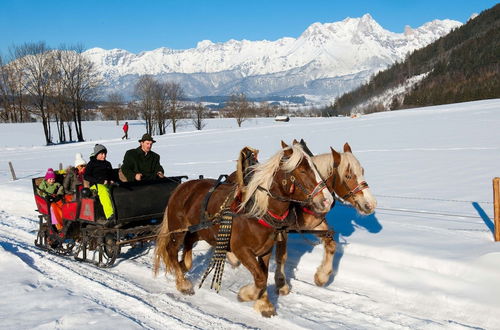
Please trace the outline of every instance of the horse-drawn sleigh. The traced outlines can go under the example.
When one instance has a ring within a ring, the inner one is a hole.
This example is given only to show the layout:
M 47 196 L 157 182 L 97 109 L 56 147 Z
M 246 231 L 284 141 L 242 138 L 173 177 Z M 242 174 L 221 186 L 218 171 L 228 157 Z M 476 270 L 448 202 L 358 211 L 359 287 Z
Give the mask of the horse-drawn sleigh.
M 193 284 L 184 276 L 192 268 L 192 250 L 197 241 L 204 240 L 215 247 L 211 262 L 202 280 L 213 270 L 212 288 L 220 290 L 226 255 L 233 267 L 242 263 L 253 276 L 254 282 L 241 288 L 238 294 L 239 301 L 255 301 L 254 308 L 264 316 L 275 316 L 275 308 L 268 298 L 267 285 L 270 257 L 276 244 L 276 265 L 275 280 L 278 293 L 284 295 L 290 292 L 284 273 L 287 234 L 300 231 L 312 232 L 322 239 L 325 249 L 322 263 L 317 270 L 313 281 L 320 287 L 327 282 L 332 273 L 335 243 L 325 218 L 336 198 L 348 203 L 362 214 L 371 214 L 377 205 L 364 178 L 364 170 L 353 155 L 349 145 L 345 143 L 343 154 L 331 149 L 329 153 L 313 156 L 305 144 L 294 141 L 290 147 L 282 142 L 282 148 L 265 163 L 257 163 L 257 151 L 247 147 L 242 150 L 236 173 L 231 174 L 228 180 L 200 179 L 181 183 L 182 177 L 167 178 L 156 183 L 122 184 L 111 190 L 118 221 L 110 227 L 95 220 L 103 217 L 94 196 L 81 196 L 63 208 L 64 228 L 58 232 L 52 227 L 48 214 L 48 202 L 36 196 L 40 218 L 40 228 L 35 244 L 52 252 L 63 254 L 73 254 L 77 260 L 91 261 L 102 267 L 112 266 L 122 247 L 156 239 L 154 262 L 155 275 L 164 265 L 166 272 L 174 273 L 177 290 L 185 294 L 194 294 Z M 150 204 L 140 205 L 131 201 L 145 189 L 156 189 Z M 88 258 L 89 250 L 94 255 Z M 36 190 L 36 178 L 33 183 Z
M 116 219 L 110 222 L 105 220 L 104 213 L 97 197 L 88 189 L 83 189 L 76 194 L 64 200 L 62 204 L 62 228 L 58 230 L 51 222 L 50 209 L 51 203 L 55 202 L 52 197 L 43 198 L 37 193 L 38 185 L 44 177 L 32 179 L 36 205 L 39 216 L 39 228 L 35 245 L 52 253 L 62 255 L 73 255 L 76 260 L 94 263 L 100 267 L 108 267 L 113 265 L 120 252 L 121 248 L 125 246 L 133 246 L 154 240 L 158 229 L 163 217 L 165 207 L 172 192 L 181 182 L 184 177 L 169 177 L 153 181 L 114 184 L 110 190 Z M 62 181 L 64 175 L 58 174 L 56 180 Z

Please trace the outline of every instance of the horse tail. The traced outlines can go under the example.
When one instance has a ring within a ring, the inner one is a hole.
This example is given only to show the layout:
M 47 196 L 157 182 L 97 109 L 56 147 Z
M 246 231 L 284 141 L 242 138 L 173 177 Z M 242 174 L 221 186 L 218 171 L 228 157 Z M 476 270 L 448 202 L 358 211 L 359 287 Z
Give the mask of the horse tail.
M 168 221 L 168 207 L 167 205 L 164 215 L 162 223 L 159 229 L 157 234 L 156 245 L 154 255 L 154 259 L 153 272 L 154 276 L 157 276 L 160 269 L 162 261 L 165 265 L 165 268 L 167 273 L 172 271 L 172 265 L 170 261 L 167 248 L 171 238 Z

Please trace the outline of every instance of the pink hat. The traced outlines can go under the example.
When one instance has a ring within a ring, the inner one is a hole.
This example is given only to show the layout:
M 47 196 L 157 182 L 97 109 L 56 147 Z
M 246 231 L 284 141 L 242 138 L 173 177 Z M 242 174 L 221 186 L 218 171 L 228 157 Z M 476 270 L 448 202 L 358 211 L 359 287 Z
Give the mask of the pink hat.
M 48 179 L 55 179 L 56 177 L 56 175 L 53 169 L 51 168 L 49 168 L 46 173 L 45 176 L 46 181 Z

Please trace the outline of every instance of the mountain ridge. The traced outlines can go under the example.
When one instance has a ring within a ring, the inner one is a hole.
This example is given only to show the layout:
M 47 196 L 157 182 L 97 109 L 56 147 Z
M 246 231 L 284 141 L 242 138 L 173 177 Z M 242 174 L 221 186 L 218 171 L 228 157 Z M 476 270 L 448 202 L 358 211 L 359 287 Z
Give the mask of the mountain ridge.
M 414 29 L 406 27 L 404 33 L 396 33 L 383 29 L 368 13 L 359 18 L 347 18 L 339 22 L 327 23 L 312 23 L 298 38 L 284 37 L 273 41 L 263 40 L 253 41 L 232 39 L 225 42 L 215 43 L 209 40 L 200 40 L 195 48 L 180 50 L 163 47 L 135 54 L 122 49 L 105 50 L 101 48 L 91 48 L 84 53 L 94 64 L 106 83 L 103 92 L 120 92 L 130 97 L 135 83 L 140 75 L 150 74 L 162 81 L 170 80 L 180 83 L 188 96 L 227 95 L 237 92 L 242 92 L 250 96 L 281 95 L 312 95 L 329 99 L 363 83 L 373 74 L 406 56 L 411 51 L 423 47 L 462 24 L 451 20 L 434 20 Z M 356 76 L 352 84 L 344 85 L 346 76 Z

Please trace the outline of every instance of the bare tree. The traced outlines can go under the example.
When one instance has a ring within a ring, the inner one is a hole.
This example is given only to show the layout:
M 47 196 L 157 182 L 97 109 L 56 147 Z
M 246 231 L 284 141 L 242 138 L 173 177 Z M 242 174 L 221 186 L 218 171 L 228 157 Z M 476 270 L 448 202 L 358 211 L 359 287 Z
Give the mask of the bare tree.
M 250 104 L 247 99 L 245 94 L 241 93 L 242 94 L 235 94 L 231 95 L 229 101 L 226 103 L 225 108 L 230 116 L 235 118 L 239 127 L 241 127 L 242 123 L 247 120 L 251 112 L 251 108 Z
M 177 129 L 179 123 L 185 116 L 183 109 L 180 103 L 184 96 L 184 92 L 180 84 L 173 82 L 165 82 L 165 88 L 168 100 L 168 106 L 167 117 L 172 125 L 173 134 Z
M 69 140 L 72 140 L 71 115 L 71 111 L 66 93 L 65 86 L 61 71 L 59 65 L 54 65 L 52 68 L 53 72 L 51 74 L 53 78 L 51 84 L 47 100 L 47 110 L 51 118 L 54 118 L 56 122 L 56 126 L 60 143 L 67 142 L 65 126 L 65 123 L 68 124 Z M 56 58 L 59 56 L 57 51 L 52 51 Z
M 141 110 L 138 103 L 139 102 L 131 101 L 126 105 L 125 109 L 126 111 L 126 115 L 124 119 L 135 120 L 139 119 L 141 116 Z
M 154 114 L 154 118 L 157 129 L 159 135 L 164 135 L 166 132 L 166 128 L 169 124 L 168 119 L 168 99 L 167 88 L 166 84 L 158 83 L 160 82 L 155 82 L 153 89 L 153 96 L 154 100 L 153 102 Z
M 2 112 L 0 108 L 0 122 L 17 122 L 15 108 L 14 93 L 11 88 L 12 76 L 12 71 L 4 62 L 3 57 L 0 53 L 0 106 L 4 110 Z
M 264 102 L 260 102 L 256 110 L 259 116 L 267 117 L 271 117 L 273 116 L 273 112 L 272 108 L 268 102 L 262 101 Z
M 205 107 L 201 104 L 197 104 L 191 109 L 192 113 L 192 122 L 194 126 L 197 130 L 201 130 L 206 126 L 205 119 L 207 118 L 208 114 L 207 108 Z
M 122 94 L 115 92 L 108 94 L 107 98 L 107 102 L 101 111 L 105 119 L 112 119 L 116 121 L 116 125 L 119 126 L 119 121 L 124 119 L 127 115 L 126 110 L 124 107 L 124 98 Z
M 12 101 L 12 116 L 11 121 L 16 122 L 24 122 L 31 121 L 32 118 L 28 110 L 29 104 L 26 95 L 27 93 L 24 80 L 23 81 L 24 71 L 20 65 L 19 61 L 13 60 L 4 66 L 5 70 L 4 73 L 6 74 L 4 82 L 8 85 L 7 94 L 10 94 Z M 12 53 L 11 56 L 13 58 L 16 56 Z
M 83 46 L 78 45 L 68 48 L 62 47 L 62 51 L 58 53 L 58 65 L 60 66 L 65 87 L 66 92 L 71 104 L 72 114 L 73 120 L 78 141 L 84 141 L 82 127 L 81 123 L 82 119 L 82 114 L 85 104 L 93 99 L 96 89 L 100 83 L 98 75 L 93 63 L 88 59 L 83 56 Z
M 146 132 L 153 135 L 154 121 L 154 90 L 156 85 L 156 81 L 149 75 L 142 75 L 139 79 L 135 86 L 134 93 L 138 100 L 139 101 L 137 105 L 141 114 L 142 118 L 146 121 Z
M 20 46 L 15 46 L 14 51 L 16 60 L 23 71 L 23 78 L 24 86 L 34 105 L 34 113 L 41 118 L 46 144 L 52 144 L 52 138 L 50 128 L 50 121 L 49 114 L 47 110 L 47 97 L 49 93 L 53 70 L 54 62 L 54 57 L 47 45 L 42 41 L 37 43 L 26 43 Z

